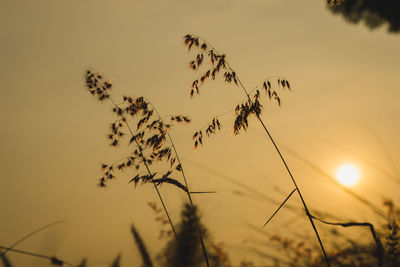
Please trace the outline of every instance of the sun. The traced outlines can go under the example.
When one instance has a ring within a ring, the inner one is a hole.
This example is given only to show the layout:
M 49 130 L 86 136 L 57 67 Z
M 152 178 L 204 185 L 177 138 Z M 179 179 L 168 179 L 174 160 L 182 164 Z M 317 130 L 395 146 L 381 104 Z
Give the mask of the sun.
M 358 180 L 359 180 L 360 176 L 359 170 L 354 166 L 350 164 L 344 164 L 346 165 L 342 165 L 338 170 L 337 169 L 336 176 L 340 183 L 341 183 L 346 186 L 351 186 L 355 185 Z

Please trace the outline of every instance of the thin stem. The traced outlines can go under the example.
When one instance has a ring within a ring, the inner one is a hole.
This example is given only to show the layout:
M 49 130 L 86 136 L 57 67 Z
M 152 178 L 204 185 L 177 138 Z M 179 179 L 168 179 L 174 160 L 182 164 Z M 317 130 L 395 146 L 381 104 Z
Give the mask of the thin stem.
M 361 223 L 359 222 L 353 222 L 341 223 L 329 222 L 316 217 L 312 215 L 310 215 L 313 219 L 317 220 L 325 224 L 345 227 L 351 227 L 355 226 L 368 227 L 375 242 L 377 249 L 378 266 L 380 267 L 384 265 L 384 251 L 381 240 L 380 239 L 377 235 L 375 230 L 373 224 L 366 222 Z
M 292 181 L 296 188 L 299 196 L 304 207 L 306 214 L 309 219 L 313 229 L 316 235 L 321 248 L 325 258 L 328 267 L 330 266 L 329 260 L 318 232 L 313 220 L 313 219 L 310 214 L 309 210 L 306 204 L 298 186 L 288 166 L 279 149 L 271 135 L 265 125 L 261 118 L 257 115 L 256 115 L 274 146 L 282 161 L 290 177 L 291 177 Z
M 269 131 L 263 121 L 258 114 L 255 114 L 257 118 L 261 124 L 275 148 L 289 175 L 297 191 L 305 210 L 306 214 L 309 219 L 313 229 L 316 235 L 322 251 L 326 262 L 328 267 L 330 267 L 330 263 L 325 250 L 321 239 L 319 234 L 312 217 L 311 216 L 308 208 L 303 197 L 299 188 L 284 158 L 277 145 Z M 239 77 L 237 76 L 236 76 L 241 88 L 242 88 L 247 97 L 250 102 L 252 102 L 249 94 L 242 83 Z M 229 70 L 233 72 L 233 70 L 230 66 L 228 62 L 226 62 L 229 69 Z
M 236 110 L 233 109 L 232 110 L 221 113 L 215 116 L 214 118 L 217 119 L 230 113 L 232 113 Z M 200 128 L 198 129 L 201 130 L 202 130 L 208 127 L 209 125 L 209 123 L 206 124 Z
M 153 184 L 161 203 L 166 214 L 168 220 L 173 232 L 175 237 L 177 236 L 176 231 L 169 214 L 164 201 L 161 195 L 157 185 L 155 183 L 151 183 Z M 134 139 L 136 144 L 138 148 L 144 164 L 148 173 L 151 178 L 152 174 L 149 167 L 143 154 L 143 150 L 142 148 L 136 139 L 135 137 Z M 126 120 L 124 116 L 122 116 L 123 120 L 129 131 L 133 138 L 134 134 Z M 118 105 L 115 103 L 111 97 L 110 95 L 109 98 L 109 99 L 112 104 L 117 108 L 118 108 Z
M 263 226 L 264 227 L 268 224 L 280 209 L 284 206 L 287 201 L 297 189 L 297 188 L 293 190 L 292 191 L 281 204 L 278 208 L 267 221 Z
M 237 180 L 232 178 L 209 167 L 186 159 L 186 161 L 190 164 L 207 172 L 232 184 L 244 190 L 249 194 L 251 195 L 253 199 L 261 200 L 269 202 L 275 205 L 279 205 L 281 203 L 266 195 L 262 192 L 249 186 L 244 183 L 240 182 Z M 284 207 L 292 211 L 296 211 L 298 207 L 287 204 Z
M 32 236 L 54 225 L 58 224 L 65 223 L 65 221 L 57 221 L 39 228 L 29 233 L 21 238 L 15 242 L 9 247 L 3 251 L 1 252 L 0 256 L 1 256 L 5 255 L 8 251 L 12 249 L 20 243 Z
M 60 265 L 61 266 L 64 264 L 71 266 L 75 266 L 73 264 L 55 257 L 56 256 L 49 256 L 41 254 L 35 253 L 30 252 L 16 249 L 8 247 L 2 246 L 0 244 L 0 249 L 3 249 L 8 251 L 26 255 L 35 257 L 40 258 L 48 259 L 49 260 L 53 263 L 56 263 L 56 265 Z
M 192 200 L 191 193 L 189 189 L 189 188 L 183 166 L 181 162 L 177 151 L 171 136 L 167 130 L 167 135 L 168 137 L 175 154 L 177 160 L 180 165 L 180 169 L 187 191 L 186 191 L 191 207 L 194 207 L 194 204 Z M 203 234 L 202 233 L 200 227 L 198 227 L 198 233 L 202 249 L 202 250 L 206 264 L 207 267 L 209 267 L 209 261 L 206 248 L 205 246 Z M 147 100 L 159 117 L 161 121 L 162 119 L 159 113 L 153 104 L 148 100 Z
M 330 267 L 329 259 L 328 258 L 316 227 L 312 218 L 310 214 L 307 206 L 304 200 L 300 190 L 283 156 L 266 126 L 258 114 L 254 113 L 259 121 L 263 127 L 278 154 L 286 169 L 300 197 L 302 203 L 306 212 L 306 214 L 309 219 L 313 229 L 316 235 L 326 261 L 328 267 Z M 250 96 L 248 92 L 238 76 L 236 74 L 236 76 L 238 83 L 247 97 L 250 103 L 252 103 L 251 97 Z M 203 38 L 198 36 L 195 37 L 202 39 L 205 43 L 206 42 L 208 46 L 216 52 L 218 53 L 218 51 L 207 41 Z M 225 61 L 227 68 L 232 72 L 234 72 L 229 63 L 229 62 Z
M 274 76 L 270 76 L 266 77 L 263 81 L 264 81 L 274 78 L 279 78 L 277 79 L 281 78 L 284 79 L 283 76 L 275 75 Z M 258 84 L 250 91 L 249 90 L 249 94 L 250 94 L 260 87 L 260 85 L 261 87 L 263 82 L 262 82 Z

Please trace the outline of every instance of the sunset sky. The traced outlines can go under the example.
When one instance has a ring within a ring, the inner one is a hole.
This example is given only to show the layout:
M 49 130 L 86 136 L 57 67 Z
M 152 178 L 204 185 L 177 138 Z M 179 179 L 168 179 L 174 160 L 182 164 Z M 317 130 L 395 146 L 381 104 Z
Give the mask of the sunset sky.
M 349 24 L 341 17 L 330 12 L 322 1 L 270 0 L 241 1 L 237 0 L 202 1 L 70 0 L 16 0 L 0 2 L 0 78 L 1 82 L 0 113 L 1 130 L 0 139 L 0 246 L 10 245 L 24 235 L 44 225 L 61 220 L 67 221 L 20 243 L 16 248 L 49 255 L 56 255 L 76 264 L 86 256 L 92 266 L 107 266 L 117 254 L 122 253 L 122 265 L 137 264 L 139 255 L 130 234 L 130 224 L 135 223 L 154 258 L 166 242 L 157 240 L 160 227 L 146 202 L 158 200 L 152 185 L 134 187 L 127 184 L 133 173 L 123 173 L 104 190 L 97 186 L 101 162 L 111 162 L 124 156 L 125 148 L 114 149 L 109 146 L 106 136 L 112 117 L 109 104 L 96 102 L 86 91 L 83 76 L 87 69 L 100 72 L 113 82 L 113 92 L 117 98 L 122 95 L 145 96 L 165 115 L 186 114 L 193 120 L 189 125 L 174 127 L 172 133 L 193 191 L 218 191 L 212 195 L 199 195 L 194 198 L 215 242 L 222 242 L 236 264 L 246 258 L 261 263 L 269 263 L 246 251 L 246 246 L 259 236 L 247 225 L 262 226 L 277 206 L 248 194 L 238 195 L 243 189 L 227 181 L 224 177 L 239 181 L 280 202 L 293 190 L 293 186 L 276 152 L 257 121 L 253 117 L 248 131 L 232 138 L 233 113 L 222 116 L 223 132 L 205 141 L 205 145 L 194 152 L 191 135 L 215 116 L 231 110 L 245 98 L 242 91 L 220 79 L 204 85 L 199 95 L 190 100 L 190 84 L 201 74 L 189 70 L 188 63 L 195 54 L 189 53 L 183 44 L 183 36 L 188 33 L 202 36 L 223 54 L 249 90 L 268 77 L 283 76 L 291 82 L 292 92 L 279 90 L 282 107 L 264 97 L 262 117 L 282 150 L 310 208 L 328 212 L 337 218 L 376 222 L 378 218 L 367 207 L 333 184 L 322 172 L 334 177 L 340 165 L 351 163 L 359 169 L 360 181 L 349 189 L 381 208 L 382 199 L 390 198 L 398 202 L 400 143 L 399 134 L 400 34 L 388 33 L 386 25 L 372 31 L 362 24 Z M 283 209 L 264 231 L 283 234 L 282 225 L 293 231 L 304 228 L 312 247 L 317 242 L 305 216 L 296 216 Z M 161 188 L 175 223 L 179 221 L 179 212 L 187 196 L 175 188 L 165 185 Z M 16 266 L 37 266 L 43 261 L 8 252 L 9 257 Z M 328 238 L 326 225 L 317 224 L 322 230 L 322 238 Z M 295 156 L 293 151 L 317 167 L 313 168 Z M 301 207 L 296 195 L 288 203 Z

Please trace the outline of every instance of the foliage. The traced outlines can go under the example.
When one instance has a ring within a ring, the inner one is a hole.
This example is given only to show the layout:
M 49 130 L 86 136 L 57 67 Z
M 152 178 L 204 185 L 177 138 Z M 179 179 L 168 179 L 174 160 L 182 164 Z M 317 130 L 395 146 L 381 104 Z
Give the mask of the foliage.
M 170 240 L 167 244 L 161 256 L 162 266 L 167 267 L 187 267 L 185 266 L 200 267 L 205 265 L 201 259 L 202 256 L 199 239 L 197 232 L 200 228 L 202 235 L 205 239 L 209 254 L 210 265 L 214 267 L 226 267 L 230 266 L 230 261 L 221 244 L 214 244 L 210 241 L 210 237 L 206 228 L 201 222 L 197 207 L 186 203 L 183 207 L 181 214 L 181 221 L 178 227 L 176 238 Z
M 334 228 L 329 234 L 330 245 L 331 249 L 328 252 L 330 262 L 333 266 L 350 267 L 372 267 L 376 266 L 389 267 L 399 266 L 400 258 L 400 237 L 399 233 L 400 221 L 399 222 L 400 209 L 395 206 L 392 201 L 385 201 L 384 205 L 387 207 L 387 212 L 386 223 L 377 229 L 372 231 L 372 239 L 367 234 L 368 240 L 354 240 L 346 236 L 341 236 Z M 318 254 L 317 248 L 308 246 L 303 240 L 298 240 L 292 237 L 286 237 L 274 234 L 270 235 L 267 234 L 268 240 L 275 245 L 267 247 L 268 251 L 275 250 L 284 258 L 279 258 L 278 262 L 284 266 L 302 266 L 309 267 L 322 265 L 323 259 Z M 375 228 L 369 223 L 330 223 L 322 220 L 322 222 L 327 224 L 345 227 L 363 226 Z
M 388 32 L 393 33 L 400 33 L 400 18 L 398 14 L 400 8 L 400 4 L 398 0 L 378 0 L 380 1 L 372 0 L 328 0 L 327 2 L 330 11 L 334 14 L 341 15 L 347 22 L 357 24 L 363 21 L 367 27 L 372 30 L 386 24 L 388 25 Z
M 153 267 L 153 263 L 152 262 L 148 251 L 139 233 L 136 229 L 132 223 L 131 228 L 131 232 L 132 234 L 138 249 L 142 258 L 142 263 L 143 261 L 142 267 Z

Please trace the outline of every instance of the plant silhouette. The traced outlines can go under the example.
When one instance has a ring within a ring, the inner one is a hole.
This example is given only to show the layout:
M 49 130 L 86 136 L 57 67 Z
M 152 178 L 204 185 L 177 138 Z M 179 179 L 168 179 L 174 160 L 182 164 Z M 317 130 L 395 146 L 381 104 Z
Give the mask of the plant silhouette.
M 184 36 L 184 43 L 188 50 L 196 49 L 197 53 L 193 60 L 189 62 L 189 68 L 193 70 L 197 70 L 207 61 L 204 59 L 208 58 L 207 70 L 197 79 L 192 82 L 190 89 L 190 93 L 191 97 L 200 92 L 199 87 L 208 80 L 215 80 L 218 74 L 223 73 L 223 79 L 228 83 L 233 83 L 243 91 L 246 97 L 244 102 L 236 106 L 235 111 L 235 119 L 233 129 L 233 134 L 238 135 L 242 129 L 246 131 L 249 125 L 249 117 L 255 116 L 263 128 L 269 139 L 272 143 L 287 171 L 300 198 L 311 225 L 315 233 L 328 266 L 330 266 L 329 260 L 327 256 L 322 242 L 306 203 L 297 184 L 295 179 L 274 139 L 267 128 L 260 116 L 262 112 L 263 107 L 260 102 L 261 98 L 261 90 L 264 90 L 270 100 L 275 100 L 280 106 L 281 102 L 279 95 L 272 86 L 270 79 L 266 79 L 259 84 L 251 91 L 247 90 L 240 79 L 227 60 L 225 55 L 220 53 L 206 40 L 199 36 L 188 34 Z M 216 116 L 211 122 L 205 130 L 205 134 L 208 138 L 211 134 L 215 134 L 217 130 L 221 129 L 221 124 Z M 203 143 L 203 128 L 193 134 L 194 145 L 195 149 Z M 276 83 L 279 87 L 291 89 L 290 84 L 285 78 L 277 77 Z M 282 206 L 293 193 L 293 191 L 285 200 L 282 204 Z M 268 221 L 272 220 L 272 216 Z
M 158 189 L 158 185 L 167 184 L 173 185 L 182 190 L 187 194 L 190 205 L 194 206 L 182 164 L 171 136 L 169 132 L 174 125 L 184 123 L 189 123 L 190 119 L 187 116 L 179 115 L 170 116 L 167 122 L 162 118 L 151 102 L 142 97 L 135 98 L 128 96 L 123 96 L 121 103 L 117 104 L 111 96 L 112 83 L 105 80 L 101 74 L 88 71 L 85 74 L 86 86 L 90 94 L 102 102 L 108 99 L 113 106 L 112 110 L 116 117 L 115 121 L 111 123 L 110 130 L 108 137 L 111 147 L 117 147 L 128 132 L 130 136 L 129 145 L 134 144 L 136 145 L 132 152 L 124 159 L 111 164 L 102 164 L 101 168 L 103 172 L 103 176 L 99 179 L 99 186 L 105 187 L 107 181 L 112 180 L 115 176 L 115 170 L 121 171 L 130 168 L 134 168 L 136 175 L 130 179 L 129 183 L 133 182 L 136 187 L 139 184 L 152 183 L 158 195 L 173 232 L 176 236 L 176 232 L 164 202 Z M 151 171 L 150 166 L 154 163 L 163 161 L 169 163 L 169 169 L 163 173 L 159 173 Z M 207 266 L 209 266 L 207 254 L 200 231 L 198 231 L 202 250 Z M 184 182 L 183 184 L 172 176 L 176 172 L 180 172 Z M 131 127 L 130 123 L 136 124 L 136 129 Z M 140 171 L 144 168 L 144 173 Z

